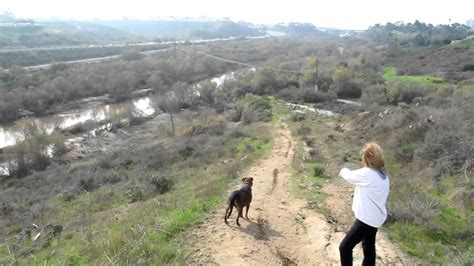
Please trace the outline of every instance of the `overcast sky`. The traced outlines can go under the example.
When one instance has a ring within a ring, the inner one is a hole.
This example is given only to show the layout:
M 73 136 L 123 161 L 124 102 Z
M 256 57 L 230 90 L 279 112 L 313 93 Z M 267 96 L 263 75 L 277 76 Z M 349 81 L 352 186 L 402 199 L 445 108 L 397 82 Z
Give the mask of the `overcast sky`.
M 448 24 L 450 18 L 452 23 L 457 22 L 464 23 L 466 19 L 474 18 L 474 0 L 393 0 L 389 1 L 377 0 L 276 0 L 271 1 L 253 0 L 236 0 L 230 1 L 220 0 L 130 0 L 126 1 L 122 0 L 0 0 L 0 11 L 8 10 L 14 13 L 19 17 L 30 18 L 44 18 L 53 17 L 83 19 L 119 19 L 124 17 L 144 19 L 167 16 L 192 17 L 199 17 L 203 16 L 217 18 L 227 17 L 235 21 L 242 20 L 257 23 L 300 22 L 310 22 L 317 26 L 324 27 L 336 27 L 350 29 L 364 29 L 373 24 L 399 21 L 412 22 L 417 19 L 423 22 L 438 24 Z

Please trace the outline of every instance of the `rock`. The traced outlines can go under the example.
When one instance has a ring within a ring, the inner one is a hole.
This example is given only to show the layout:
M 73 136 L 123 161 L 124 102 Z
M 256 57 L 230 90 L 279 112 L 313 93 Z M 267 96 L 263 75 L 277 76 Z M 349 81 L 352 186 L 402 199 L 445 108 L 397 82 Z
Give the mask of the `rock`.
M 21 118 L 22 117 L 34 116 L 35 114 L 34 112 L 24 109 L 19 109 L 18 112 Z

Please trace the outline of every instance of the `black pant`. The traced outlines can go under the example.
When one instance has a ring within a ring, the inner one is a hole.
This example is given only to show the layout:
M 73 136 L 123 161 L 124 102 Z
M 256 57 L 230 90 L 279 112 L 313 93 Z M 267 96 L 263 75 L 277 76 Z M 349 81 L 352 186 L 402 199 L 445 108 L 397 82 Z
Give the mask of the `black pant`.
M 356 220 L 349 231 L 341 242 L 339 247 L 341 263 L 344 266 L 353 264 L 352 250 L 358 243 L 362 241 L 363 252 L 364 254 L 364 259 L 362 265 L 375 265 L 376 258 L 375 245 L 375 241 L 377 230 L 377 228 L 368 225 L 356 219 Z

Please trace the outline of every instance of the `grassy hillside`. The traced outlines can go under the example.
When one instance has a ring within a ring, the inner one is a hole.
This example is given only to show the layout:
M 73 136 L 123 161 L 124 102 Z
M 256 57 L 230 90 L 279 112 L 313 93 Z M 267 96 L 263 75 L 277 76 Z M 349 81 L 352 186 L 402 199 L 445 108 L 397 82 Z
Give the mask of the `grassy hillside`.
M 435 76 L 421 75 L 417 75 L 409 76 L 411 75 L 398 76 L 397 73 L 397 69 L 394 67 L 387 67 L 383 69 L 383 78 L 388 81 L 397 81 L 407 83 L 415 83 L 419 84 L 423 86 L 435 86 L 439 84 L 443 81 L 441 78 Z
M 222 196 L 230 184 L 235 184 L 246 168 L 268 152 L 272 145 L 271 124 L 259 122 L 236 125 L 211 109 L 203 108 L 198 111 L 185 111 L 175 116 L 176 136 L 170 136 L 168 114 L 162 114 L 142 124 L 131 127 L 122 127 L 111 132 L 103 132 L 94 139 L 82 142 L 82 155 L 68 157 L 68 163 L 59 163 L 21 179 L 12 179 L 2 182 L 0 233 L 6 239 L 0 246 L 0 264 L 15 262 L 39 264 L 47 263 L 58 264 L 148 263 L 155 264 L 182 263 L 186 251 L 180 244 L 181 233 L 225 200 Z M 246 100 L 251 106 L 253 100 L 266 102 L 258 97 Z M 105 148 L 107 152 L 98 152 Z M 38 227 L 30 226 L 34 222 Z
M 178 19 L 164 20 L 130 20 L 108 21 L 97 21 L 97 23 L 118 29 L 120 30 L 149 38 L 160 38 L 183 39 L 195 38 L 200 39 L 219 38 L 236 37 L 255 36 L 264 35 L 264 32 L 251 28 L 247 23 L 236 23 L 226 20 L 212 20 Z
M 474 39 L 462 40 L 453 42 L 453 43 L 436 48 L 423 48 L 412 51 L 408 51 L 399 57 L 394 58 L 390 60 L 391 64 L 397 67 L 398 74 L 407 75 L 433 75 L 456 82 L 467 79 L 471 79 L 474 78 Z
M 48 46 L 71 45 L 80 44 L 80 41 L 67 34 L 65 34 L 58 30 L 51 28 L 43 26 L 37 26 L 15 27 L 0 27 L 0 47 L 3 48 L 34 47 L 41 46 Z
M 40 22 L 31 26 L 13 27 L 0 27 L 0 48 L 24 48 L 73 45 L 88 44 L 105 44 L 117 42 L 136 41 L 142 40 L 133 35 L 113 28 L 91 23 L 81 22 Z

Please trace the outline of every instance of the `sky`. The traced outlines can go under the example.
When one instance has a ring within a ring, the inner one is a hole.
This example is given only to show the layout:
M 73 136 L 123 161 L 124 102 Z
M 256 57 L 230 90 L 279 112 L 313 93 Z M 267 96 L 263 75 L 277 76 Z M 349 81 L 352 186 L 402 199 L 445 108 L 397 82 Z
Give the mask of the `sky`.
M 423 22 L 435 24 L 446 24 L 455 22 L 464 23 L 466 19 L 474 19 L 474 0 L 446 0 L 442 1 L 434 0 L 394 0 L 390 1 L 372 0 L 275 0 L 271 1 L 255 0 L 235 0 L 231 1 L 221 0 L 132 0 L 0 0 L 0 12 L 7 10 L 22 18 L 49 18 L 54 17 L 68 19 L 77 19 L 81 20 L 135 18 L 146 19 L 171 16 L 180 17 L 202 17 L 221 18 L 226 17 L 236 21 L 242 20 L 255 23 L 272 24 L 283 22 L 309 22 L 318 27 L 333 27 L 347 29 L 365 29 L 377 23 L 395 22 L 399 21 L 413 22 L 417 19 Z

